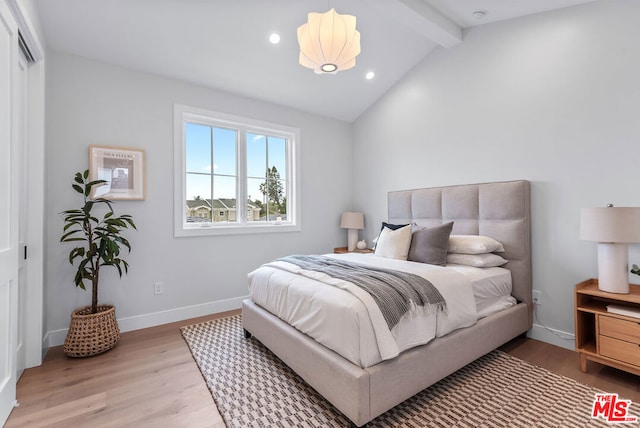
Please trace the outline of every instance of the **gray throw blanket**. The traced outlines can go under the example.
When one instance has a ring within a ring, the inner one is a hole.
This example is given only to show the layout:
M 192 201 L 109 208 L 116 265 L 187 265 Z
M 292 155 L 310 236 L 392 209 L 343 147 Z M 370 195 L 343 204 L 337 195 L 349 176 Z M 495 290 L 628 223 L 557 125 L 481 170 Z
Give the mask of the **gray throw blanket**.
M 394 270 L 378 268 L 340 260 L 325 256 L 311 255 L 291 255 L 277 260 L 294 264 L 305 270 L 322 272 L 332 277 L 350 282 L 368 292 L 379 307 L 390 330 L 399 322 L 400 318 L 410 310 L 412 305 L 425 306 L 432 310 L 441 311 L 446 310 L 446 302 L 438 290 L 426 278 L 413 274 Z

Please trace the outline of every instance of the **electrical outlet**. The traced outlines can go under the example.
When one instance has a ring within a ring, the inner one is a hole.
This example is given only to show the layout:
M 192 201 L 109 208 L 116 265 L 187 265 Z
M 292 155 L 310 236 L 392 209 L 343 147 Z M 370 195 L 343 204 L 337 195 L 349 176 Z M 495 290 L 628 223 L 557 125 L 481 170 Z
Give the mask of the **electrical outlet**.
M 159 295 L 163 294 L 164 288 L 164 283 L 162 282 L 155 282 L 154 287 L 154 295 Z
M 533 299 L 533 303 L 537 305 L 541 305 L 542 303 L 542 298 L 541 291 L 537 290 L 533 290 L 532 293 Z

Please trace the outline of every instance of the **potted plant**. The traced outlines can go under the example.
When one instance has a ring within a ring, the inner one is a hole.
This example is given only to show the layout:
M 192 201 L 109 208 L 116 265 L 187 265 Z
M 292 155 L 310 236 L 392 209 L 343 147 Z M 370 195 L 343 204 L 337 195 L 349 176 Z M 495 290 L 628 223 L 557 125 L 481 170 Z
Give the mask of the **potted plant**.
M 131 215 L 115 216 L 111 201 L 103 198 L 92 198 L 92 187 L 106 184 L 105 180 L 88 181 L 89 171 L 75 173 L 73 189 L 83 196 L 82 208 L 63 211 L 65 225 L 60 242 L 74 242 L 77 246 L 69 252 L 69 262 L 73 265 L 77 262 L 77 269 L 74 279 L 75 286 L 86 290 L 85 281 L 91 284 L 92 296 L 91 305 L 77 309 L 71 314 L 71 324 L 64 345 L 64 352 L 71 357 L 85 357 L 99 354 L 113 348 L 119 339 L 119 330 L 113 305 L 98 305 L 98 290 L 100 269 L 104 266 L 112 266 L 116 268 L 120 276 L 128 271 L 129 264 L 120 256 L 121 247 L 126 247 L 129 252 L 131 247 L 128 241 L 121 235 L 123 230 L 130 228 L 137 229 Z M 104 213 L 101 220 L 93 211 L 99 206 Z

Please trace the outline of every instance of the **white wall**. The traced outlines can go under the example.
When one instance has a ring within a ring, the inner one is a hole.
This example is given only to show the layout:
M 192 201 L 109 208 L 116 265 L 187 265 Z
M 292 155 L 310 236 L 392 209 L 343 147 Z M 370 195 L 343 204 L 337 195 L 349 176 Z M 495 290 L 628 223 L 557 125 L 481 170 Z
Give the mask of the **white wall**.
M 140 73 L 57 52 L 49 52 L 47 58 L 46 150 L 47 164 L 46 215 L 46 293 L 47 329 L 50 334 L 50 345 L 62 343 L 72 309 L 90 303 L 90 293 L 74 288 L 73 281 L 74 270 L 66 258 L 71 245 L 58 243 L 63 224 L 59 213 L 80 203 L 71 187 L 74 172 L 88 168 L 88 146 L 92 144 L 136 147 L 146 149 L 146 201 L 118 201 L 115 205 L 116 214 L 132 214 L 140 230 L 127 234 L 134 250 L 128 258 L 131 266 L 129 274 L 119 281 L 115 271 L 101 270 L 100 302 L 115 303 L 122 330 L 238 307 L 239 298 L 248 294 L 246 274 L 262 263 L 287 254 L 329 252 L 337 245 L 346 245 L 346 235 L 338 226 L 341 212 L 352 208 L 351 143 L 351 126 L 346 123 L 147 74 Z M 179 103 L 297 127 L 301 129 L 302 232 L 187 238 L 173 238 L 173 103 Z M 165 282 L 163 295 L 153 296 L 153 284 L 156 280 Z
M 561 332 L 573 333 L 573 285 L 585 279 L 597 276 L 596 244 L 579 240 L 579 213 L 581 207 L 602 206 L 610 202 L 620 206 L 640 206 L 640 26 L 636 23 L 640 13 L 640 2 L 636 0 L 609 0 L 467 30 L 462 45 L 433 52 L 377 103 L 358 119 L 354 126 L 354 206 L 367 214 L 366 238 L 373 239 L 380 221 L 386 218 L 386 194 L 389 190 L 517 179 L 532 180 L 533 273 L 534 289 L 542 290 L 543 304 L 537 309 L 538 322 Z M 573 349 L 573 342 L 558 338 L 538 326 L 533 334 Z M 633 245 L 629 263 L 640 263 L 640 251 Z

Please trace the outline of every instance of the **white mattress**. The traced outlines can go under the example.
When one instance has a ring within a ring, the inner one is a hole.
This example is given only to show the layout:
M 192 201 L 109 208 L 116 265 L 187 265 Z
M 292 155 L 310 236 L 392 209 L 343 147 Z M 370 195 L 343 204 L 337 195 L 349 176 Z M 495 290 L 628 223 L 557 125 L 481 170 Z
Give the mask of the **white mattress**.
M 354 262 L 410 272 L 427 278 L 440 292 L 447 303 L 447 313 L 426 314 L 421 306 L 405 315 L 390 332 L 385 326 L 388 335 L 380 335 L 372 309 L 359 298 L 339 285 L 328 285 L 324 274 L 306 271 L 306 276 L 283 269 L 282 263 L 264 265 L 249 274 L 249 293 L 254 302 L 355 364 L 366 367 L 396 356 L 404 350 L 429 342 L 435 337 L 440 337 L 454 330 L 474 324 L 478 318 L 470 271 L 465 269 L 451 269 L 427 264 L 382 258 L 369 254 L 349 253 L 329 256 Z
M 515 305 L 517 303 L 515 298 L 511 296 L 512 288 L 512 282 L 511 271 L 502 267 L 480 268 L 462 265 L 448 264 L 447 267 L 463 274 L 469 278 L 472 283 L 474 296 L 478 317 L 480 319 L 499 311 Z
M 307 277 L 270 266 L 264 266 L 249 274 L 250 284 L 250 295 L 255 302 L 321 343 L 337 352 L 355 364 L 366 367 L 396 356 L 399 352 L 428 342 L 435 337 L 442 336 L 456 329 L 473 324 L 476 320 L 516 304 L 516 300 L 511 295 L 511 272 L 503 268 L 478 268 L 461 265 L 449 265 L 445 268 L 419 263 L 379 258 L 373 255 L 351 253 L 331 256 L 360 263 L 407 271 L 427 277 L 441 292 L 448 302 L 458 302 L 455 306 L 448 305 L 448 315 L 421 314 L 420 308 L 404 317 L 399 324 L 392 329 L 389 336 L 381 338 L 371 320 L 370 311 L 355 297 L 343 288 L 325 284 L 315 279 L 323 274 L 307 272 Z M 452 289 L 445 284 L 452 274 L 458 286 Z

